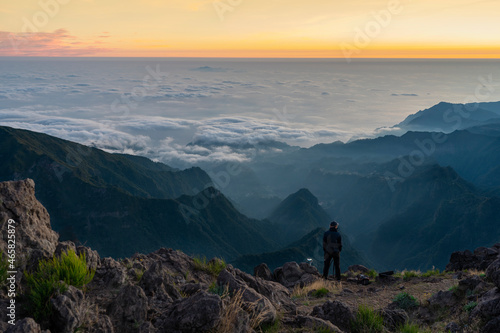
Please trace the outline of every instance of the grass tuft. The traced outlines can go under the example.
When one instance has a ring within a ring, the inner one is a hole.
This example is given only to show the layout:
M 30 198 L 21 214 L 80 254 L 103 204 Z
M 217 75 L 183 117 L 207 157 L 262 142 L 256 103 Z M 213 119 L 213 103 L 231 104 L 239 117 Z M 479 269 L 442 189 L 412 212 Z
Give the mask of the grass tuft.
M 207 262 L 207 261 L 206 257 L 195 257 L 194 259 L 193 257 L 193 262 L 195 270 L 202 271 L 207 273 L 215 277 L 219 275 L 221 271 L 225 269 L 227 265 L 224 260 L 223 260 L 219 258 L 214 258 L 211 260 Z
M 419 303 L 417 299 L 413 296 L 405 292 L 400 292 L 393 300 L 393 302 L 395 302 L 399 308 L 404 309 L 402 310 L 407 310 L 418 307 Z
M 355 319 L 351 323 L 351 333 L 380 333 L 384 332 L 385 328 L 383 324 L 383 317 L 370 308 L 364 305 L 360 305 L 357 312 Z
M 49 318 L 52 312 L 50 304 L 50 299 L 57 294 L 66 291 L 68 285 L 80 288 L 89 283 L 93 279 L 95 271 L 88 270 L 84 253 L 79 256 L 72 250 L 67 251 L 59 257 L 53 257 L 52 259 L 39 261 L 37 270 L 32 273 L 25 272 L 24 274 L 28 285 L 28 292 L 27 296 L 29 309 L 36 321 L 40 322 Z
M 303 287 L 296 285 L 292 293 L 292 298 L 296 299 L 301 298 L 306 298 L 310 292 L 318 292 L 319 290 L 323 290 L 319 292 L 320 294 L 324 292 L 323 288 L 327 291 L 325 294 L 330 293 L 337 293 L 341 291 L 342 287 L 338 282 L 331 281 L 323 279 L 319 279 Z M 318 297 L 314 295 L 313 295 L 313 296 Z

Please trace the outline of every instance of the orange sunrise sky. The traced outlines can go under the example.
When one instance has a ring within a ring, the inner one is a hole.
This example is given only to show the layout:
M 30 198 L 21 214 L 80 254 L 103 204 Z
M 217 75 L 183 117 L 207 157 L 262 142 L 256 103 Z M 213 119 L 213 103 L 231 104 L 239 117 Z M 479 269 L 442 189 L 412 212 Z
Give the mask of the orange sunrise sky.
M 85 56 L 108 57 L 253 57 L 340 58 L 344 57 L 377 58 L 500 58 L 500 1 L 476 0 L 412 0 L 368 1 L 354 0 L 346 1 L 324 0 L 146 0 L 27 0 L 11 1 L 3 0 L 0 9 L 0 56 Z

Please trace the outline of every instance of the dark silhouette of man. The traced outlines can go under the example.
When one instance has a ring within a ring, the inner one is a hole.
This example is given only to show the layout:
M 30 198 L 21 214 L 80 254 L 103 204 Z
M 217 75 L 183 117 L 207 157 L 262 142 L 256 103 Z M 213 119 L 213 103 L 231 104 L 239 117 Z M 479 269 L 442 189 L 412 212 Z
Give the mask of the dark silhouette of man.
M 342 242 L 340 233 L 338 232 L 338 228 L 339 224 L 335 221 L 330 222 L 330 229 L 324 233 L 323 239 L 324 261 L 323 278 L 327 279 L 332 259 L 334 263 L 334 273 L 336 280 L 341 280 L 340 265 L 340 253 L 342 249 Z

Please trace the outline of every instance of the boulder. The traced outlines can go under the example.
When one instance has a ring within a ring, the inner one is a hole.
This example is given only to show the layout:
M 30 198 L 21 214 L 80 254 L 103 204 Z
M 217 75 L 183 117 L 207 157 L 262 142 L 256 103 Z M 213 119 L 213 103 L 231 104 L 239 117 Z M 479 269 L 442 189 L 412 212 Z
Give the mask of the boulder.
M 316 331 L 320 330 L 335 333 L 342 333 L 344 332 L 330 322 L 322 319 L 310 316 L 299 315 L 292 317 L 283 319 L 283 325 L 287 326 L 287 327 L 300 329 L 305 328 Z
M 134 326 L 145 321 L 147 317 L 148 307 L 148 300 L 142 288 L 135 285 L 126 285 L 121 288 L 117 297 L 110 305 L 108 312 L 119 332 L 136 332 Z
M 283 309 L 287 311 L 295 312 L 296 308 L 295 303 L 291 299 L 291 294 L 289 290 L 282 285 L 276 282 L 270 281 L 265 280 L 257 277 L 254 277 L 237 269 L 233 269 L 234 275 L 240 278 L 251 288 L 252 288 L 260 294 L 269 299 L 275 308 L 279 309 Z
M 42 331 L 40 325 L 36 323 L 34 319 L 30 318 L 23 318 L 25 319 L 18 320 L 15 325 L 9 325 L 9 328 L 4 332 L 7 333 L 45 333 L 43 332 L 51 333 L 48 331 Z
M 51 329 L 55 332 L 72 332 L 82 324 L 85 313 L 85 309 L 83 305 L 84 295 L 82 291 L 72 286 L 68 286 L 66 292 L 51 299 L 51 304 L 53 312 L 51 319 Z
M 343 330 L 349 331 L 351 321 L 355 319 L 354 315 L 348 306 L 343 303 L 339 301 L 328 301 L 322 305 L 314 307 L 311 315 L 322 319 L 327 320 L 338 327 Z
M 498 260 L 493 261 L 488 267 L 486 271 L 486 276 L 494 283 L 497 288 L 500 287 L 500 259 L 496 259 Z
M 460 301 L 453 291 L 452 291 L 446 290 L 448 291 L 439 291 L 431 296 L 428 301 L 430 306 L 433 308 L 435 307 L 442 308 L 447 308 L 451 307 L 455 305 Z
M 150 267 L 143 275 L 140 282 L 140 285 L 144 290 L 147 296 L 156 298 L 163 301 L 167 302 L 171 302 L 174 300 L 181 299 L 182 297 L 179 292 L 174 286 L 173 278 L 164 268 L 162 262 L 154 262 Z
M 209 332 L 213 330 L 218 324 L 222 311 L 222 302 L 219 296 L 201 291 L 191 297 L 176 301 L 171 305 L 169 309 L 158 321 L 156 325 L 159 332 L 179 332 L 186 333 Z
M 369 272 L 370 270 L 366 267 L 362 265 L 350 265 L 347 270 L 350 272 L 357 273 L 361 273 L 365 274 Z
M 240 293 L 243 301 L 243 306 L 246 311 L 250 312 L 252 317 L 257 317 L 261 318 L 263 324 L 269 324 L 275 321 L 277 316 L 276 309 L 270 301 L 264 296 L 260 294 L 254 289 L 248 286 L 243 279 L 239 276 L 231 274 L 226 268 L 219 275 L 217 279 L 217 284 L 220 286 L 227 286 L 230 292 L 234 295 Z
M 127 276 L 125 267 L 115 260 L 109 257 L 102 259 L 101 264 L 96 270 L 94 278 L 91 283 L 92 285 L 96 285 L 99 287 L 110 287 L 114 288 L 122 286 L 126 282 Z
M 378 312 L 383 318 L 384 322 L 384 326 L 391 330 L 395 331 L 400 327 L 404 325 L 408 320 L 409 322 L 409 317 L 406 311 L 402 309 L 397 309 L 385 308 L 378 311 Z
M 255 267 L 254 268 L 254 275 L 255 277 L 259 277 L 263 279 L 268 281 L 272 281 L 273 279 L 272 273 L 271 272 L 267 264 L 265 263 L 263 263 Z
M 18 270 L 23 271 L 29 266 L 35 266 L 41 258 L 52 258 L 58 243 L 58 234 L 51 229 L 49 213 L 35 197 L 35 183 L 30 178 L 22 181 L 9 181 L 0 183 L 0 230 L 2 230 L 0 241 L 0 250 L 7 254 L 9 220 L 15 221 L 9 225 L 16 227 L 15 229 L 17 261 Z
M 478 300 L 478 305 L 472 310 L 471 316 L 476 317 L 480 317 L 484 319 L 488 319 L 500 316 L 500 291 L 496 288 L 489 291 Z
M 87 267 L 92 270 L 96 270 L 97 268 L 100 264 L 100 257 L 97 251 L 91 249 L 91 248 L 83 246 L 79 246 L 76 248 L 76 252 L 79 256 L 83 254 L 85 257 L 87 263 Z
M 496 244 L 489 248 L 484 247 L 480 247 L 476 249 L 472 252 L 468 250 L 462 251 L 453 252 L 450 257 L 450 260 L 446 267 L 446 271 L 459 271 L 467 269 L 484 270 L 494 261 L 497 259 L 500 252 L 500 244 Z
M 207 289 L 207 285 L 206 285 L 202 283 L 187 283 L 183 285 L 182 284 L 181 289 L 182 293 L 188 296 L 191 296 L 197 293 L 198 291 Z
M 499 332 L 500 322 L 500 317 L 496 317 L 488 321 L 484 327 L 482 328 L 480 332 L 483 333 L 497 333 Z
M 286 262 L 283 266 L 276 269 L 273 273 L 274 280 L 278 282 L 288 288 L 293 288 L 298 285 L 298 286 L 302 287 L 313 282 L 320 276 L 318 272 L 314 267 L 304 263 L 305 265 L 301 266 L 295 262 Z
M 446 325 L 445 330 L 446 333 L 461 333 L 462 331 L 462 330 L 459 325 L 455 322 L 450 322 L 450 323 Z

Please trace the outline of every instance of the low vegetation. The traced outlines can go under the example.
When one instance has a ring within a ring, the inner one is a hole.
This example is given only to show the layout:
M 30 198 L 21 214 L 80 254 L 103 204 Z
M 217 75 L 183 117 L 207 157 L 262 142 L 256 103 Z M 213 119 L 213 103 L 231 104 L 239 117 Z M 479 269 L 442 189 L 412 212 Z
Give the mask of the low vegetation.
M 194 259 L 193 257 L 193 262 L 195 270 L 202 271 L 207 273 L 215 277 L 219 275 L 221 271 L 225 269 L 227 265 L 224 260 L 219 258 L 215 258 L 209 261 L 208 262 L 206 257 L 195 257 Z
M 341 292 L 342 288 L 340 284 L 336 282 L 322 279 L 318 279 L 312 283 L 307 285 L 303 287 L 297 286 L 293 289 L 292 298 L 305 298 L 310 295 L 314 297 L 321 297 L 325 296 L 329 293 L 335 294 Z
M 50 305 L 50 299 L 56 295 L 65 291 L 69 285 L 80 288 L 89 283 L 93 278 L 95 272 L 87 269 L 86 259 L 84 253 L 78 256 L 72 249 L 67 252 L 62 253 L 60 257 L 54 256 L 52 259 L 39 261 L 38 269 L 32 273 L 24 272 L 28 287 L 27 297 L 29 304 L 29 310 L 37 321 L 43 321 L 50 317 L 52 309 Z
M 8 273 L 6 273 L 10 270 L 8 268 L 9 264 L 8 260 L 6 256 L 4 256 L 3 251 L 0 251 L 0 287 L 4 285 L 8 276 Z
M 385 328 L 384 329 L 383 317 L 378 314 L 372 309 L 365 305 L 360 305 L 358 308 L 355 319 L 351 323 L 351 333 L 378 333 L 384 332 Z
M 419 306 L 419 303 L 417 299 L 413 296 L 405 292 L 402 292 L 397 295 L 396 296 L 393 300 L 396 303 L 398 307 L 404 310 L 409 310 L 415 308 Z

